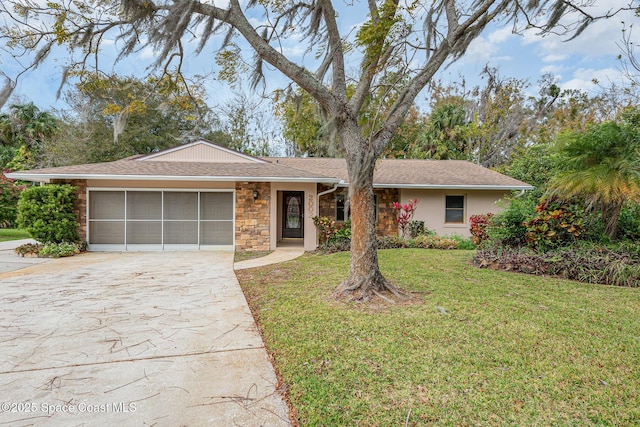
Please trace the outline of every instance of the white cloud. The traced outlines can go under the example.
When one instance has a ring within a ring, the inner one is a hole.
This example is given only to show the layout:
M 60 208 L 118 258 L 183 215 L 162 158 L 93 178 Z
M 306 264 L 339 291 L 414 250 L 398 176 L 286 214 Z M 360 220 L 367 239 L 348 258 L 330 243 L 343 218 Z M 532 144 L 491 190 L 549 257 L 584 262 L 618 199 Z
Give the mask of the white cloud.
M 502 28 L 489 34 L 488 39 L 491 43 L 495 44 L 499 44 L 506 41 L 512 37 L 517 37 L 513 34 L 511 26 L 506 26 Z
M 566 60 L 569 56 L 570 55 L 564 54 L 554 53 L 556 54 L 551 54 L 543 56 L 541 59 L 542 61 L 547 63 L 552 62 L 558 62 Z
M 537 54 L 543 61 L 548 62 L 562 61 L 572 55 L 580 56 L 583 61 L 595 58 L 614 57 L 620 52 L 616 44 L 621 41 L 622 21 L 632 22 L 636 20 L 633 11 L 623 12 L 612 18 L 600 20 L 593 23 L 581 34 L 573 40 L 568 40 L 571 36 L 550 34 L 543 37 L 539 35 L 537 30 L 528 30 L 524 32 L 523 45 L 535 45 Z M 600 15 L 623 6 L 628 6 L 628 0 L 613 0 L 606 2 L 600 2 L 599 6 L 587 8 L 587 12 L 595 16 Z M 635 41 L 640 43 L 640 34 L 634 34 Z M 575 19 L 576 15 L 570 18 Z M 601 4 L 606 3 L 606 6 Z
M 565 82 L 561 82 L 560 85 L 563 89 L 577 89 L 585 91 L 595 90 L 598 84 L 603 86 L 607 86 L 613 83 L 620 83 L 623 79 L 622 73 L 618 70 L 613 68 L 596 69 L 586 68 L 580 68 L 573 73 L 573 78 Z
M 556 65 L 547 65 L 549 66 L 545 66 L 540 69 L 540 74 L 552 74 L 557 75 L 561 78 L 560 74 L 563 69 L 563 67 Z
M 290 58 L 299 57 L 303 55 L 306 51 L 306 50 L 307 49 L 302 47 L 304 46 L 299 44 L 292 47 L 284 47 L 282 48 L 282 52 L 286 57 Z
M 147 59 L 151 59 L 155 57 L 155 53 L 152 47 L 148 46 L 145 46 L 145 47 L 141 49 L 137 56 L 140 59 L 146 60 Z
M 499 49 L 495 43 L 493 43 L 487 38 L 480 36 L 472 41 L 466 51 L 463 58 L 464 63 L 475 64 L 482 63 L 482 64 L 496 60 L 496 55 Z

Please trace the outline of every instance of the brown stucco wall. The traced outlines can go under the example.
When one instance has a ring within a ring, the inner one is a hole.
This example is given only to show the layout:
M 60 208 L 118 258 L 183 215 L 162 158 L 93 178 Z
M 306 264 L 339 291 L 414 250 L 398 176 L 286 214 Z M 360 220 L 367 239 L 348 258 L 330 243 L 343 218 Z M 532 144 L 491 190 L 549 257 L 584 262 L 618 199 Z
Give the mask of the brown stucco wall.
M 398 189 L 375 189 L 374 192 L 378 199 L 378 221 L 376 225 L 376 231 L 379 236 L 392 236 L 397 235 L 398 229 L 396 219 L 396 214 L 392 204 L 399 201 L 399 193 Z M 327 217 L 335 220 L 336 199 L 336 195 L 343 194 L 348 197 L 348 188 L 339 188 L 334 192 L 321 196 L 319 202 L 319 217 Z M 318 187 L 318 192 L 322 192 L 332 188 L 321 184 Z M 340 227 L 341 223 L 336 224 Z
M 79 224 L 78 234 L 81 240 L 86 240 L 87 234 L 87 222 L 86 218 L 87 208 L 87 184 L 86 180 L 60 180 L 52 179 L 50 184 L 68 184 L 77 188 L 76 195 L 77 193 L 76 213 L 76 217 Z
M 239 251 L 265 251 L 270 249 L 270 210 L 271 188 L 270 183 L 244 182 L 236 182 L 236 207 L 235 230 L 235 249 Z M 258 190 L 258 199 L 254 201 L 253 194 L 253 190 Z

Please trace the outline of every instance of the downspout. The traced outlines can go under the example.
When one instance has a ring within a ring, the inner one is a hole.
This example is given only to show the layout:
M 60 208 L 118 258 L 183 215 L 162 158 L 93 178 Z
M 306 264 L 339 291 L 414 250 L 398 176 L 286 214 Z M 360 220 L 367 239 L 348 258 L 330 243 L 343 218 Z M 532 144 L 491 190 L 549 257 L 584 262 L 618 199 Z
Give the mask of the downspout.
M 319 198 L 322 196 L 333 192 L 336 191 L 339 185 L 344 184 L 344 181 L 342 180 L 341 179 L 338 183 L 334 184 L 334 187 L 330 189 L 323 192 L 317 194 L 318 200 L 318 204 L 319 202 Z

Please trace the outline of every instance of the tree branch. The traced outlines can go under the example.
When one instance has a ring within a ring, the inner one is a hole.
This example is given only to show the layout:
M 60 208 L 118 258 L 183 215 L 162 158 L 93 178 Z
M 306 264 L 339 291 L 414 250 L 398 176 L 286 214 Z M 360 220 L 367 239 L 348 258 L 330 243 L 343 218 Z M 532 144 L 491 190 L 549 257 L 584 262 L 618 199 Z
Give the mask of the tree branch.
M 329 111 L 335 111 L 336 100 L 331 92 L 308 70 L 295 64 L 274 48 L 263 38 L 259 35 L 251 25 L 244 14 L 237 0 L 231 0 L 229 9 L 225 10 L 209 4 L 198 3 L 194 10 L 199 13 L 209 15 L 234 27 L 245 39 L 249 43 L 259 56 L 279 70 L 298 85 L 318 100 L 323 107 Z

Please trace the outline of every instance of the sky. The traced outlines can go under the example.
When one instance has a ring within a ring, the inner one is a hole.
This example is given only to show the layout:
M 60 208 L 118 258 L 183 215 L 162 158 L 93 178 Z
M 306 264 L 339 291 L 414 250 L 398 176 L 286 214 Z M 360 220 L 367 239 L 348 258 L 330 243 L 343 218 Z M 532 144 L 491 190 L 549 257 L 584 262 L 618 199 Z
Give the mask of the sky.
M 485 66 L 497 67 L 502 77 L 512 77 L 529 80 L 533 88 L 543 74 L 550 73 L 554 75 L 563 89 L 578 89 L 594 93 L 599 89 L 592 82 L 595 78 L 605 87 L 612 83 L 625 84 L 621 63 L 617 58 L 620 53 L 618 45 L 622 40 L 623 20 L 627 27 L 640 20 L 631 13 L 625 13 L 593 24 L 576 39 L 569 41 L 564 37 L 550 35 L 542 38 L 533 30 L 514 35 L 511 27 L 491 26 L 472 42 L 464 56 L 438 73 L 436 78 L 446 81 L 458 82 L 464 77 L 468 86 L 480 83 L 479 75 Z M 39 68 L 24 75 L 19 82 L 9 103 L 18 102 L 34 102 L 41 110 L 64 109 L 65 103 L 55 96 L 60 84 L 61 70 L 69 53 L 59 47 Z M 100 59 L 103 69 L 113 70 L 120 74 L 143 76 L 154 59 L 154 52 L 148 47 L 111 68 L 118 46 L 108 39 Z M 213 46 L 198 57 L 190 57 L 185 63 L 186 74 L 201 75 L 216 72 L 214 59 L 215 51 Z M 228 84 L 208 78 L 206 86 L 209 96 L 209 105 L 214 105 L 234 96 Z M 294 38 L 284 46 L 285 52 L 300 62 L 308 62 L 313 55 L 304 51 Z M 589 10 L 594 14 L 621 6 L 627 6 L 630 0 L 610 0 L 597 2 L 602 6 Z M 0 69 L 8 75 L 14 74 L 19 67 L 4 54 L 0 52 Z M 288 80 L 276 72 L 269 72 L 269 90 L 285 86 Z M 363 16 L 347 17 L 339 21 L 344 32 L 358 25 Z M 634 42 L 640 44 L 640 29 L 630 32 Z M 424 101 L 429 94 L 423 93 L 418 97 L 417 102 Z

